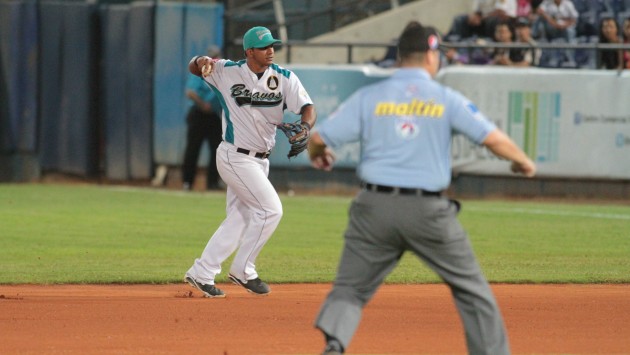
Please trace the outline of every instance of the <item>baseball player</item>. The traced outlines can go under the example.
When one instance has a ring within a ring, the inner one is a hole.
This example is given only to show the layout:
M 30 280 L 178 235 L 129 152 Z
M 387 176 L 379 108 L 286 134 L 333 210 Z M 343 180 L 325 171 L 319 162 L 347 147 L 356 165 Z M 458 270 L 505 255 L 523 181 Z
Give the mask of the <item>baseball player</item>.
M 501 315 L 493 294 L 479 267 L 466 234 L 456 217 L 461 204 L 444 196 L 442 191 L 449 186 L 451 177 L 451 131 L 460 132 L 475 142 L 483 145 L 499 157 L 512 161 L 511 170 L 532 177 L 535 173 L 535 165 L 515 143 L 477 110 L 474 104 L 460 94 L 432 80 L 440 65 L 439 36 L 434 28 L 417 25 L 403 31 L 398 46 L 400 69 L 387 79 L 359 90 L 340 106 L 338 110 L 313 133 L 308 148 L 313 167 L 330 170 L 334 161 L 333 149 L 347 142 L 360 141 L 361 153 L 358 171 L 363 187 L 351 204 L 345 242 L 334 285 L 319 313 L 315 326 L 323 332 L 327 343 L 323 354 L 341 354 L 348 346 L 359 324 L 363 308 L 406 250 L 410 250 L 425 262 L 449 285 L 463 323 L 469 354 L 509 355 L 508 342 Z
M 222 119 L 222 141 L 218 149 L 216 158 L 219 174 L 227 186 L 226 199 L 226 217 L 209 241 L 203 252 L 185 274 L 185 281 L 204 293 L 205 297 L 225 297 L 224 292 L 215 286 L 215 276 L 221 272 L 221 263 L 236 251 L 228 276 L 231 281 L 258 295 L 270 294 L 270 287 L 260 279 L 256 269 L 256 258 L 278 225 L 283 213 L 280 198 L 268 178 L 269 168 L 268 156 L 275 144 L 276 128 L 281 125 L 285 108 L 302 116 L 298 125 L 302 130 L 304 138 L 308 138 L 308 132 L 316 121 L 316 113 L 311 99 L 295 73 L 274 64 L 274 45 L 282 42 L 273 37 L 270 31 L 263 27 L 253 27 L 244 34 L 243 43 L 246 59 L 237 61 L 198 56 L 192 58 L 189 64 L 190 72 L 202 77 L 219 97 L 223 108 Z

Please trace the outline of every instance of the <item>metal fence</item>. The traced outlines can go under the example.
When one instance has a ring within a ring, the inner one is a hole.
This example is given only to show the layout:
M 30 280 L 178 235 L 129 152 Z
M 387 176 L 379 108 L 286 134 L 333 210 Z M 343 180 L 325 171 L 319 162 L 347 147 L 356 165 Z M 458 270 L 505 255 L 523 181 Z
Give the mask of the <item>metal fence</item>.
M 492 42 L 483 44 L 463 42 L 445 42 L 441 44 L 445 48 L 451 48 L 461 51 L 468 51 L 469 53 L 475 50 L 514 49 L 539 49 L 543 51 L 555 51 L 572 50 L 583 51 L 591 54 L 596 61 L 594 64 L 595 68 L 599 68 L 598 53 L 604 50 L 626 50 L 630 51 L 630 43 L 609 44 L 599 43 L 578 43 L 574 44 L 566 43 L 537 43 L 534 45 L 526 43 L 494 43 Z M 288 40 L 283 43 L 283 50 L 286 50 L 286 61 L 289 65 L 292 61 L 292 54 L 295 48 L 300 47 L 341 48 L 346 48 L 346 64 L 356 64 L 353 54 L 355 48 L 375 47 L 380 48 L 386 48 L 397 44 L 394 42 L 354 42 L 350 43 L 332 42 L 319 42 L 315 43 L 307 41 L 297 40 Z M 242 48 L 242 40 L 236 40 L 228 45 Z

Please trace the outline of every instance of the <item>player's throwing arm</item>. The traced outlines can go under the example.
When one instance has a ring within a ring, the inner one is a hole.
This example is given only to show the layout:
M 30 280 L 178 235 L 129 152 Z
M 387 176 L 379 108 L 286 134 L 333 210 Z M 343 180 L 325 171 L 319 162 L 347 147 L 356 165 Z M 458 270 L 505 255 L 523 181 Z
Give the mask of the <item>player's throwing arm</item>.
M 198 76 L 205 77 L 209 76 L 212 72 L 214 67 L 214 63 L 218 60 L 205 56 L 194 56 L 189 63 L 189 71 L 193 74 Z

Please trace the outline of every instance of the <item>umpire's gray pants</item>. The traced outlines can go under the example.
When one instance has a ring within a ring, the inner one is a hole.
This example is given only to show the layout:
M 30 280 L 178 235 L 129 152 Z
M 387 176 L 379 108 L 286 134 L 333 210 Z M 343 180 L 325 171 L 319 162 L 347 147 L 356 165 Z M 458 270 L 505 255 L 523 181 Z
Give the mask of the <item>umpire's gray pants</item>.
M 404 196 L 365 191 L 361 191 L 351 204 L 349 224 L 345 236 L 345 243 L 334 285 L 319 313 L 315 326 L 327 334 L 337 338 L 346 349 L 360 322 L 363 307 L 372 297 L 386 276 L 392 271 L 405 250 L 410 250 L 427 263 L 449 285 L 464 327 L 469 354 L 501 355 L 510 353 L 507 337 L 501 315 L 491 290 L 479 267 L 466 234 L 457 219 L 458 206 L 444 197 Z

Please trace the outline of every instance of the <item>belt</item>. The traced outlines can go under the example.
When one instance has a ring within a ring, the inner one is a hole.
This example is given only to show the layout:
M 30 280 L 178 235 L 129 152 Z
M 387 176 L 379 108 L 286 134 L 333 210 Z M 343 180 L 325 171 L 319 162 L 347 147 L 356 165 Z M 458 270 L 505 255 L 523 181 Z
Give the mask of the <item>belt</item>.
M 253 156 L 257 158 L 263 159 L 267 159 L 269 157 L 270 153 L 271 152 L 263 152 L 265 153 L 257 152 L 253 152 L 249 150 L 241 148 L 237 148 L 237 152 L 248 155 Z
M 368 183 L 361 184 L 366 190 L 374 192 L 387 193 L 405 195 L 428 196 L 437 197 L 441 196 L 442 192 L 440 191 L 429 191 L 421 189 L 407 188 L 394 187 L 390 186 L 379 185 Z

